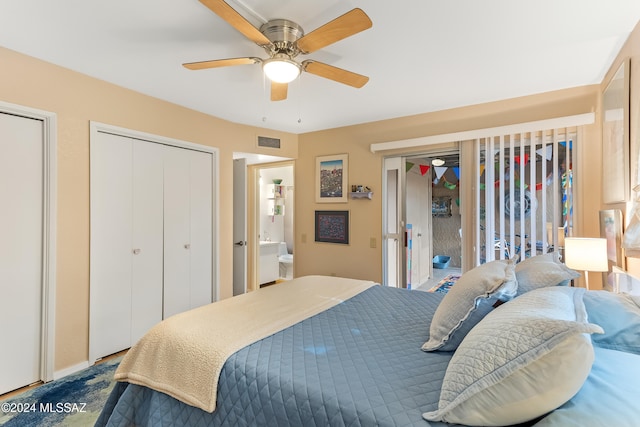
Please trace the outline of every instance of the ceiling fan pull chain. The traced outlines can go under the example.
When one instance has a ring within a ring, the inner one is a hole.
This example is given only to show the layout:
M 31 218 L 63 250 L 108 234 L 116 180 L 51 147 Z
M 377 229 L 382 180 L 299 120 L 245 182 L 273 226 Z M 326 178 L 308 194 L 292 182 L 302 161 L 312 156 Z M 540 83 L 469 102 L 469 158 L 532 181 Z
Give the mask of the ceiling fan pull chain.
M 263 107 L 262 122 L 266 122 L 267 120 L 267 104 L 268 106 L 267 99 L 267 79 L 266 75 L 262 72 L 263 88 L 263 92 L 262 103 Z
M 302 90 L 302 80 L 303 78 L 301 74 L 298 78 L 297 87 L 298 85 L 297 96 L 298 116 L 299 116 L 297 121 L 300 125 L 302 122 L 301 106 Z

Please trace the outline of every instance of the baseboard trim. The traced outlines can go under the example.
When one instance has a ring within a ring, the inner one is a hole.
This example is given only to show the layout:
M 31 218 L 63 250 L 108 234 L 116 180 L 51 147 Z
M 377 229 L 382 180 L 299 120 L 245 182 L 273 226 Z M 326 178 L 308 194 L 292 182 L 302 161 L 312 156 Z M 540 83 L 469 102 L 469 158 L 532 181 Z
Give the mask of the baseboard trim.
M 54 372 L 53 376 L 53 380 L 57 380 L 62 378 L 80 371 L 89 367 L 89 361 L 85 361 L 80 363 Z

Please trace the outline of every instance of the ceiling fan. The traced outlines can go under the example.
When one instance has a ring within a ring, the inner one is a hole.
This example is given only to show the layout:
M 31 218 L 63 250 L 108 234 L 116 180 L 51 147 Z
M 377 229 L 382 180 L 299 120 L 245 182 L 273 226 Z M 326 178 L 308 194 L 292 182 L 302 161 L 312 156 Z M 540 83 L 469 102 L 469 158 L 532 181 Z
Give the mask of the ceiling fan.
M 286 100 L 289 83 L 299 76 L 302 71 L 306 72 L 357 88 L 364 86 L 369 81 L 368 77 L 320 62 L 308 59 L 298 63 L 293 59 L 300 54 L 308 54 L 372 27 L 372 22 L 365 12 L 357 7 L 305 35 L 302 27 L 292 21 L 285 19 L 273 19 L 262 25 L 259 29 L 254 26 L 223 0 L 199 0 L 206 6 L 250 40 L 265 49 L 270 58 L 247 57 L 233 58 L 186 63 L 182 65 L 191 70 L 196 70 L 229 66 L 261 63 L 265 74 L 271 80 L 271 101 Z

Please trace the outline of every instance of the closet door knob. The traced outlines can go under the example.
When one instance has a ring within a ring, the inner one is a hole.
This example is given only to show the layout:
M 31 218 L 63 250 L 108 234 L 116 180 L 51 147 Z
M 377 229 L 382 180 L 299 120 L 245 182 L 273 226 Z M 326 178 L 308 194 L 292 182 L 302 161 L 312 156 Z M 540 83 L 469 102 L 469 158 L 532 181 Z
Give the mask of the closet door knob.
M 132 251 L 134 255 L 136 255 L 140 254 L 141 250 L 142 249 L 133 249 L 133 251 Z
M 189 248 L 190 250 L 190 244 L 186 244 L 185 243 L 184 248 L 188 250 Z

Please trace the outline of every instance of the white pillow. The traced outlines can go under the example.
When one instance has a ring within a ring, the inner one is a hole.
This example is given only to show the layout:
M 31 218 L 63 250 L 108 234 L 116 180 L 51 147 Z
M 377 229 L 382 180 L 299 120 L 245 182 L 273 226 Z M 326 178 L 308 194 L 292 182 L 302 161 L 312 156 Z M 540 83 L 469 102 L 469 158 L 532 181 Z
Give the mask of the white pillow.
M 488 315 L 469 333 L 453 356 L 446 370 L 437 411 L 422 414 L 425 419 L 431 421 L 442 421 L 473 426 L 495 426 L 516 424 L 536 418 L 562 405 L 576 394 L 588 376 L 594 359 L 594 353 L 588 333 L 603 333 L 599 326 L 587 323 L 586 311 L 582 299 L 585 289 L 566 287 L 547 287 L 531 291 L 499 307 Z
M 518 296 L 537 288 L 561 285 L 568 285 L 569 281 L 577 278 L 581 275 L 564 264 L 556 261 L 554 253 L 546 253 L 548 254 L 539 255 L 526 259 L 516 265 L 515 270 L 518 283 Z
M 491 311 L 498 300 L 506 301 L 516 296 L 517 286 L 513 260 L 497 260 L 479 266 L 463 274 L 456 282 L 442 300 L 432 318 L 429 340 L 423 344 L 422 351 L 429 351 L 439 350 L 444 351 L 454 351 L 470 330 Z

